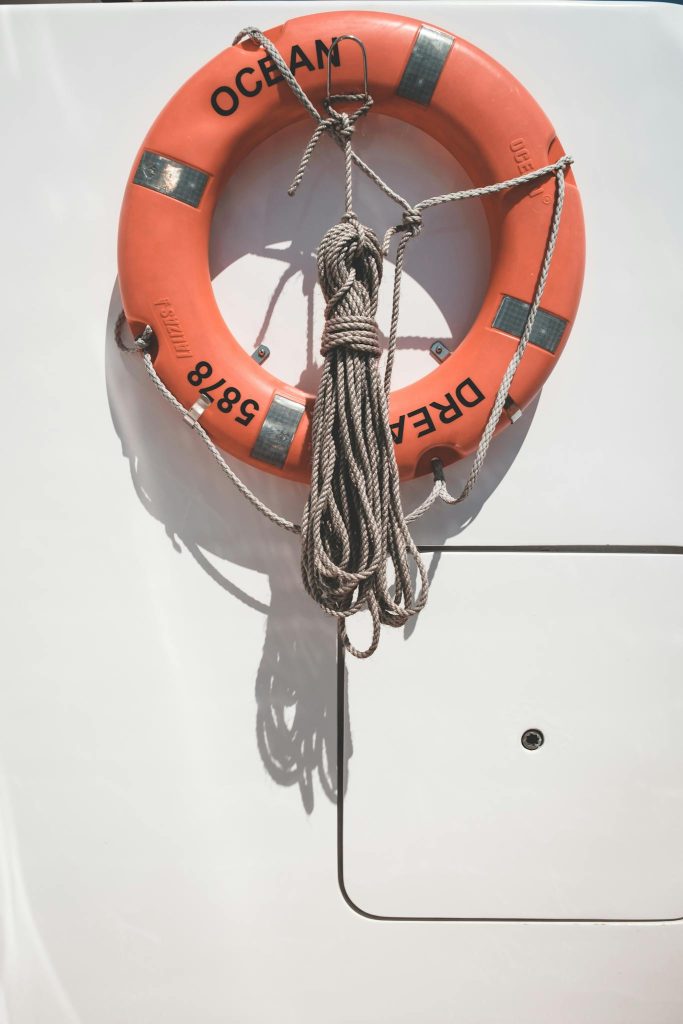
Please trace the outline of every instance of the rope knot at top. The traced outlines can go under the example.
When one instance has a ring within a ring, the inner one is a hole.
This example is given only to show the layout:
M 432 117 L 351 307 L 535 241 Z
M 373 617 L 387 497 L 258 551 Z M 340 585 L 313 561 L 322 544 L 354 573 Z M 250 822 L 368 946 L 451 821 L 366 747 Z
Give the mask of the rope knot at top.
M 317 125 L 305 149 L 296 173 L 288 190 L 288 195 L 293 196 L 297 190 L 302 180 L 311 157 L 321 137 L 328 132 L 345 151 L 350 149 L 351 139 L 358 120 L 370 110 L 374 102 L 370 95 L 348 93 L 329 96 L 322 102 L 328 116 L 322 119 L 315 111 Z M 359 107 L 350 113 L 339 111 L 333 106 L 333 101 L 356 102 L 362 103 Z
M 344 143 L 349 141 L 355 129 L 357 121 L 369 111 L 373 105 L 373 100 L 371 96 L 358 93 L 348 93 L 329 96 L 322 101 L 328 117 L 320 123 L 326 126 L 326 130 L 339 138 Z M 351 112 L 338 111 L 333 105 L 334 101 L 350 103 L 357 102 L 361 105 Z

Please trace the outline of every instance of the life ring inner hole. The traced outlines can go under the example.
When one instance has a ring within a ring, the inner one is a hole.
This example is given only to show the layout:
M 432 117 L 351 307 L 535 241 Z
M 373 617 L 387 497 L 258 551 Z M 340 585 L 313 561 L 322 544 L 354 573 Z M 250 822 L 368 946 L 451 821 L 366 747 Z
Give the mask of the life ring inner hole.
M 322 235 L 343 213 L 343 167 L 339 152 L 329 139 L 321 140 L 298 193 L 291 199 L 286 192 L 312 128 L 307 120 L 280 130 L 246 156 L 224 187 L 213 217 L 209 256 L 215 299 L 234 337 L 247 352 L 268 348 L 267 368 L 272 374 L 314 395 L 322 362 L 319 352 L 324 303 L 317 283 L 314 251 Z M 423 233 L 410 244 L 404 274 L 394 388 L 408 384 L 435 369 L 435 355 L 430 351 L 435 342 L 453 351 L 475 321 L 488 285 L 491 263 L 490 233 L 482 202 L 469 200 L 425 212 Z M 360 155 L 400 193 L 415 202 L 427 197 L 472 186 L 468 175 L 449 151 L 420 128 L 375 112 L 359 123 L 354 143 Z M 400 209 L 359 172 L 355 176 L 355 208 L 362 222 L 381 232 L 400 219 Z M 388 330 L 393 272 L 393 253 L 386 262 L 378 315 L 380 330 Z

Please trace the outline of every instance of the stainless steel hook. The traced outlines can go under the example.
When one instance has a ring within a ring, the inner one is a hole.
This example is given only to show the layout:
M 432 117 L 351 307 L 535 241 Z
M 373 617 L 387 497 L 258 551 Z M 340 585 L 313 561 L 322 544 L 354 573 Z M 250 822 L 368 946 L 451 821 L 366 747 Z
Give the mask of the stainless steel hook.
M 338 48 L 341 41 L 348 40 L 355 42 L 360 48 L 362 53 L 364 81 L 363 86 L 363 97 L 368 99 L 368 72 L 367 55 L 365 47 L 362 41 L 357 37 L 353 35 L 343 35 L 333 39 L 328 52 L 327 77 L 327 94 L 326 98 L 329 103 L 332 97 L 332 55 Z

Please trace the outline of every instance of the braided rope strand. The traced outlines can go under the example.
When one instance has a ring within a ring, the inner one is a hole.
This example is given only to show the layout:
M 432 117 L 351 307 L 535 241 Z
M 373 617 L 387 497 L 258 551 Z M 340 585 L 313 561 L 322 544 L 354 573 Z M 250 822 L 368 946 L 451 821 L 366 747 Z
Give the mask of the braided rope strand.
M 527 317 L 526 323 L 516 349 L 504 373 L 473 459 L 467 479 L 459 495 L 453 497 L 448 491 L 444 480 L 436 479 L 430 495 L 406 518 L 411 522 L 423 515 L 438 497 L 450 506 L 462 502 L 471 492 L 481 471 L 501 416 L 514 378 L 530 339 L 538 310 L 541 302 L 557 241 L 564 202 L 566 164 L 565 160 L 555 171 L 556 184 L 554 208 L 545 251 L 534 295 Z
M 259 512 L 276 525 L 288 531 L 296 534 L 300 534 L 300 526 L 277 514 L 260 500 L 237 475 L 226 462 L 218 449 L 200 423 L 194 424 L 194 430 L 202 440 L 223 472 L 237 489 Z M 151 356 L 148 352 L 143 350 L 143 356 L 145 368 L 155 387 L 174 408 L 184 416 L 187 412 L 185 408 L 165 385 L 155 370 Z

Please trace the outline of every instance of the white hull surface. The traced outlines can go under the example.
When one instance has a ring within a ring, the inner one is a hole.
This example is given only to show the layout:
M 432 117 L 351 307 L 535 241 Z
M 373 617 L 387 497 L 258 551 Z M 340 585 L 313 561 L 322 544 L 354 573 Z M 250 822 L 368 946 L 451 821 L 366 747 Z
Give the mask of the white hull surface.
M 262 521 L 230 489 L 192 433 L 153 390 L 139 360 L 116 349 L 116 231 L 120 199 L 137 147 L 159 109 L 181 83 L 248 23 L 267 28 L 323 4 L 194 4 L 3 8 L 0 12 L 0 110 L 5 146 L 2 166 L 4 559 L 3 674 L 0 690 L 0 1020 L 20 1024 L 318 1024 L 522 1024 L 680 1024 L 683 1010 L 683 815 L 682 477 L 678 442 L 683 320 L 680 96 L 683 89 L 683 8 L 662 4 L 362 4 L 422 17 L 474 42 L 517 75 L 546 111 L 573 157 L 586 217 L 588 251 L 584 296 L 566 353 L 535 406 L 496 443 L 477 490 L 466 506 L 435 511 L 416 528 L 435 573 L 430 604 L 408 634 L 386 635 L 376 659 L 338 668 L 334 628 L 301 592 L 296 542 Z M 220 204 L 212 246 L 215 287 L 226 317 L 250 350 L 263 327 L 274 374 L 314 382 L 322 302 L 313 288 L 312 249 L 339 212 L 339 167 L 333 147 L 323 143 L 295 200 L 285 192 L 310 128 L 304 124 L 248 158 Z M 476 309 L 486 272 L 487 234 L 480 209 L 460 205 L 431 218 L 409 252 L 400 334 L 399 383 L 431 368 L 429 342 L 461 337 Z M 417 199 L 458 186 L 464 175 L 439 147 L 406 128 L 368 119 L 357 146 L 403 193 Z M 246 470 L 249 484 L 286 515 L 299 516 L 304 490 Z M 359 187 L 360 218 L 384 228 L 396 214 L 366 186 Z M 543 747 L 525 751 L 519 738 L 529 727 L 544 731 Z M 424 479 L 404 488 L 409 509 L 427 492 Z M 343 816 L 334 800 L 344 779 Z

